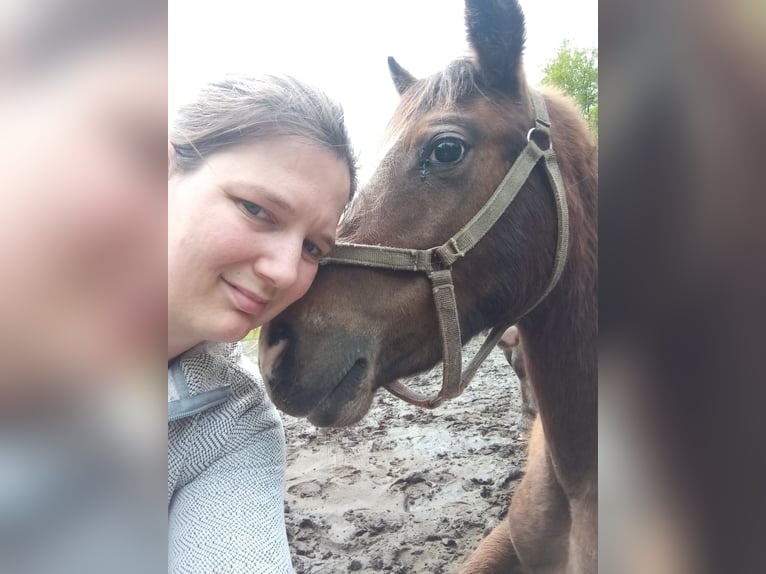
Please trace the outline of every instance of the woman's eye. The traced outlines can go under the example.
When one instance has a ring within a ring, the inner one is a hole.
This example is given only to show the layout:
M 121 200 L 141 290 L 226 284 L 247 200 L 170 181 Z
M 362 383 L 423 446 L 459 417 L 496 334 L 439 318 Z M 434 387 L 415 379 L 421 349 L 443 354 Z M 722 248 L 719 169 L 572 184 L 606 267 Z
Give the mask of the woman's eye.
M 303 243 L 304 250 L 314 259 L 318 260 L 323 256 L 322 251 L 316 244 L 309 240 L 305 240 Z
M 446 137 L 436 141 L 433 147 L 429 160 L 434 163 L 447 164 L 456 164 L 462 160 L 466 151 L 464 142 L 457 138 L 453 137 Z
M 259 205 L 249 201 L 245 200 L 241 200 L 241 204 L 243 209 L 250 215 L 257 218 L 262 219 L 270 219 L 268 215 L 264 209 Z

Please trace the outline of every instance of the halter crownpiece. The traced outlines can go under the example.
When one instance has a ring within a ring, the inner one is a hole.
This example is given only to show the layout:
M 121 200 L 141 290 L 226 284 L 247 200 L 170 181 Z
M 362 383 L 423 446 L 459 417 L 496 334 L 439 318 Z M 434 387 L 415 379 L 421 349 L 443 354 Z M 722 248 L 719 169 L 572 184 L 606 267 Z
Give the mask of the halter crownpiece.
M 362 266 L 392 270 L 425 273 L 431 282 L 441 335 L 444 365 L 442 387 L 435 397 L 430 398 L 397 381 L 385 385 L 388 391 L 405 401 L 426 408 L 435 408 L 445 400 L 457 397 L 461 394 L 508 327 L 530 312 L 545 299 L 558 282 L 566 261 L 569 239 L 569 218 L 563 182 L 553 148 L 550 135 L 551 124 L 543 97 L 539 92 L 530 89 L 533 109 L 536 115 L 535 125 L 527 134 L 527 144 L 493 194 L 475 216 L 444 244 L 425 250 L 347 243 L 337 243 L 330 255 L 321 261 L 321 265 L 338 264 Z M 553 190 L 557 213 L 558 230 L 557 245 L 552 275 L 546 288 L 537 301 L 512 322 L 494 327 L 476 355 L 463 372 L 460 326 L 451 268 L 454 263 L 472 249 L 500 219 L 530 176 L 531 172 L 541 159 Z

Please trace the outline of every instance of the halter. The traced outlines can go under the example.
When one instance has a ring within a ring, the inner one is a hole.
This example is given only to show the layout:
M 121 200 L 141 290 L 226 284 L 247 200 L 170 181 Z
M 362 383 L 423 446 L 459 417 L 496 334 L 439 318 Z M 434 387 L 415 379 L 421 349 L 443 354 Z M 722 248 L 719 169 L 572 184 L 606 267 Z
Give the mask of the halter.
M 411 389 L 398 380 L 386 385 L 387 390 L 404 401 L 426 408 L 435 408 L 445 400 L 457 397 L 461 394 L 508 327 L 530 312 L 548 295 L 558 282 L 566 261 L 569 238 L 568 211 L 563 183 L 550 138 L 550 121 L 543 97 L 538 91 L 531 91 L 533 111 L 536 115 L 535 125 L 527 134 L 527 144 L 493 194 L 476 215 L 443 245 L 424 250 L 346 243 L 337 243 L 330 255 L 322 260 L 321 264 L 342 264 L 411 272 L 424 272 L 431 282 L 443 349 L 443 381 L 439 394 L 431 398 Z M 541 159 L 554 193 L 558 225 L 557 246 L 552 275 L 542 295 L 513 322 L 494 327 L 476 355 L 462 372 L 462 350 L 460 328 L 451 269 L 453 264 L 474 247 L 497 222 L 515 198 Z

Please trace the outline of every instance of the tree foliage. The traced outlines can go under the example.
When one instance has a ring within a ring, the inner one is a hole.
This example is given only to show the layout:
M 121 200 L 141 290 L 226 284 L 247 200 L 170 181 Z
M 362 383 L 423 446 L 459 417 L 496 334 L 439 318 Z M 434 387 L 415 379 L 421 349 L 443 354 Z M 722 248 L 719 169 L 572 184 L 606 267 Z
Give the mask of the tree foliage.
M 598 128 L 598 49 L 575 49 L 566 40 L 559 49 L 556 56 L 547 64 L 544 70 L 543 84 L 557 87 L 574 99 L 597 134 Z

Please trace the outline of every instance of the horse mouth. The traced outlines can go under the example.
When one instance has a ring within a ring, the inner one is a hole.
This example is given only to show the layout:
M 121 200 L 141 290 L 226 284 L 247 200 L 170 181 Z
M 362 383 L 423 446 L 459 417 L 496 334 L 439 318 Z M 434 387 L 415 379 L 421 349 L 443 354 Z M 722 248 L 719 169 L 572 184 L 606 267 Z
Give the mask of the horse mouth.
M 364 396 L 363 385 L 368 369 L 368 360 L 361 358 L 356 360 L 335 386 L 308 414 L 308 421 L 317 426 L 344 426 L 356 422 L 366 413 L 366 409 L 360 409 Z

